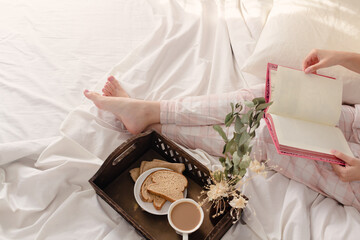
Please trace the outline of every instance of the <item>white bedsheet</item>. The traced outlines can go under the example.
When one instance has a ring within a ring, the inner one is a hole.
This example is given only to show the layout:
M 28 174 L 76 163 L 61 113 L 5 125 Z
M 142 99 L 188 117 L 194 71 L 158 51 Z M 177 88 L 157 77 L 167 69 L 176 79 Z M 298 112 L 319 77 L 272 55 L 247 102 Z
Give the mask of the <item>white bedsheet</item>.
M 97 110 L 89 101 L 83 99 L 82 90 L 96 85 L 93 89 L 100 91 L 108 75 L 112 74 L 121 80 L 122 84 L 132 97 L 157 100 L 183 96 L 223 92 L 253 84 L 242 77 L 238 69 L 253 50 L 262 25 L 267 18 L 260 14 L 258 19 L 246 18 L 243 12 L 247 1 L 243 1 L 242 7 L 235 1 L 133 1 L 31 1 L 2 1 L 0 11 L 0 93 L 2 105 L 0 113 L 0 239 L 141 239 L 134 229 L 100 198 L 95 193 L 87 181 L 97 170 L 107 156 L 120 144 L 130 136 L 114 118 L 111 114 Z M 330 239 L 356 239 L 359 233 L 360 214 L 353 208 L 340 206 L 333 200 L 323 197 L 304 186 L 272 171 L 268 179 L 257 178 L 247 186 L 246 193 L 250 198 L 250 207 L 245 214 L 246 225 L 237 224 L 228 231 L 223 239 Z M 187 150 L 195 157 L 209 167 L 216 163 L 215 159 L 201 150 Z

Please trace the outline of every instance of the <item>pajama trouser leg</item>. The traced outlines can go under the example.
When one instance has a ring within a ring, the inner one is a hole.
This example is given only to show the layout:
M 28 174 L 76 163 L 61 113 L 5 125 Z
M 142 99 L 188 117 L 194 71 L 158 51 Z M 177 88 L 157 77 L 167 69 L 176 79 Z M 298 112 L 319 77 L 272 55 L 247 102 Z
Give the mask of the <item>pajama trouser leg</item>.
M 246 100 L 250 101 L 254 98 L 263 96 L 265 90 L 263 84 L 247 89 L 241 89 L 233 92 L 215 95 L 211 95 L 191 97 L 186 97 L 174 100 L 166 101 L 161 101 L 160 114 L 160 121 L 162 125 L 162 133 L 173 140 L 189 148 L 199 148 L 204 150 L 210 154 L 217 156 L 221 156 L 222 150 L 224 143 L 212 126 L 216 124 L 222 126 L 224 130 L 224 121 L 225 117 L 231 110 L 230 103 L 234 103 L 242 102 Z M 233 133 L 233 129 L 229 129 L 229 133 Z
M 245 100 L 251 100 L 255 97 L 259 97 L 264 96 L 264 85 L 260 84 L 248 89 L 240 89 L 240 90 L 228 93 L 191 97 L 185 97 L 174 100 L 160 101 L 160 124 L 174 124 L 184 126 L 196 126 L 207 125 L 222 124 L 227 113 L 231 112 L 231 108 L 230 103 L 234 103 L 241 102 Z
M 278 154 L 272 140 L 265 123 L 263 123 L 258 130 L 256 139 L 254 140 L 253 151 L 252 153 L 255 158 L 267 161 L 267 165 L 271 168 L 289 178 L 302 183 L 308 187 L 324 195 L 332 198 L 345 205 L 352 206 L 360 211 L 360 181 L 352 182 L 342 182 L 333 170 L 329 163 L 296 157 L 282 155 Z M 344 113 L 352 113 L 343 108 L 342 117 L 340 123 L 344 121 L 344 117 L 351 120 L 351 116 L 344 115 Z M 351 134 L 349 133 L 344 135 L 348 139 Z M 340 126 L 341 130 L 345 129 Z
M 161 102 L 161 113 L 162 133 L 177 142 L 191 148 L 199 148 L 204 150 L 210 154 L 220 157 L 224 143 L 222 139 L 211 125 L 223 123 L 225 115 L 231 111 L 230 102 L 234 103 L 263 95 L 263 89 L 257 87 L 253 89 L 241 90 L 227 94 L 198 97 L 185 98 L 177 100 Z M 360 182 L 342 182 L 334 172 L 329 163 L 294 157 L 279 155 L 276 150 L 265 124 L 263 121 L 257 132 L 257 137 L 254 139 L 252 156 L 258 160 L 267 161 L 268 165 L 289 178 L 293 179 L 324 195 L 335 199 L 345 205 L 355 206 L 360 212 Z M 339 126 L 348 141 L 354 141 L 354 131 L 358 131 L 353 126 L 355 112 L 353 107 L 343 106 Z M 359 149 L 359 142 L 351 142 L 349 147 Z M 234 130 L 230 127 L 229 131 L 230 133 Z

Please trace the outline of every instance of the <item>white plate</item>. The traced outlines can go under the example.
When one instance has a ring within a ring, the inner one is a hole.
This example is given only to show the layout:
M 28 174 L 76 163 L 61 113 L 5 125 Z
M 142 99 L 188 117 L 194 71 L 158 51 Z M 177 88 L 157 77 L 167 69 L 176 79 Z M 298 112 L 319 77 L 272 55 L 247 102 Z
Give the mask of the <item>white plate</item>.
M 166 168 L 154 168 L 146 171 L 140 175 L 135 183 L 134 190 L 134 195 L 137 202 L 142 209 L 152 214 L 159 215 L 166 215 L 171 204 L 171 202 L 167 201 L 165 203 L 161 209 L 159 210 L 155 209 L 152 202 L 151 203 L 143 201 L 140 196 L 140 192 L 141 186 L 143 182 L 146 178 L 149 175 L 153 172 L 159 170 L 173 170 Z M 184 197 L 185 199 L 187 194 L 187 190 L 185 187 L 184 193 Z

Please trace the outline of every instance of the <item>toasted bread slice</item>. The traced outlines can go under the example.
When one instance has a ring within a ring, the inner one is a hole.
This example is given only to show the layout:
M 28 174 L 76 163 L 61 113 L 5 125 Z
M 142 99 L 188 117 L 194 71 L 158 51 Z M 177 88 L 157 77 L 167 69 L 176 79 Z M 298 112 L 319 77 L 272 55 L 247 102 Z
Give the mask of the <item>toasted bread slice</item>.
M 134 182 L 136 182 L 136 181 L 140 174 L 140 168 L 134 168 L 129 171 L 130 175 Z
M 145 161 L 143 165 L 142 163 L 142 166 L 140 174 L 150 169 L 160 167 L 167 168 L 179 173 L 182 173 L 185 169 L 185 165 L 182 163 L 171 163 L 166 161 L 155 159 L 152 161 Z
M 184 197 L 183 193 L 188 184 L 187 179 L 183 175 L 170 170 L 160 170 L 151 174 L 151 179 L 153 183 L 150 183 L 147 187 L 148 192 L 161 197 L 171 202 L 173 202 Z
M 138 168 L 131 169 L 129 172 L 134 182 L 136 182 L 137 178 L 144 172 L 150 169 L 160 167 L 167 168 L 179 173 L 182 173 L 185 169 L 185 165 L 182 163 L 172 163 L 157 159 L 153 159 L 152 161 L 142 161 L 140 167 Z
M 153 202 L 155 209 L 160 210 L 164 204 L 165 204 L 166 200 L 158 196 L 152 194 L 147 191 L 147 188 L 149 184 L 153 183 L 152 180 L 151 175 L 154 173 L 151 173 L 144 181 L 141 186 L 140 191 L 140 196 L 143 201 L 148 202 Z
M 166 199 L 163 198 L 158 196 L 154 195 L 153 205 L 155 209 L 160 210 L 161 210 L 161 209 L 166 202 Z M 150 192 L 149 194 L 151 194 Z

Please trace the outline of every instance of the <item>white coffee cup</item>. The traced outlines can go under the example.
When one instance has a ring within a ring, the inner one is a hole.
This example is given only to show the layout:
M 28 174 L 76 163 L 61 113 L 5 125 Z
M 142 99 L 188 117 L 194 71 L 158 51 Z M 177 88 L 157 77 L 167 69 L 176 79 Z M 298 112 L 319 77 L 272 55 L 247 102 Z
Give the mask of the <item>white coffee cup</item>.
M 188 240 L 188 236 L 189 234 L 194 232 L 199 229 L 203 221 L 204 217 L 204 213 L 201 207 L 197 202 L 192 199 L 188 198 L 184 198 L 176 201 L 171 204 L 168 211 L 168 219 L 169 223 L 171 226 L 176 232 L 178 234 L 183 236 L 182 240 Z M 189 230 L 183 230 L 174 225 L 171 214 L 174 207 L 183 202 L 187 202 L 192 204 L 196 206 L 198 209 L 200 213 L 200 219 L 197 225 L 191 229 Z

